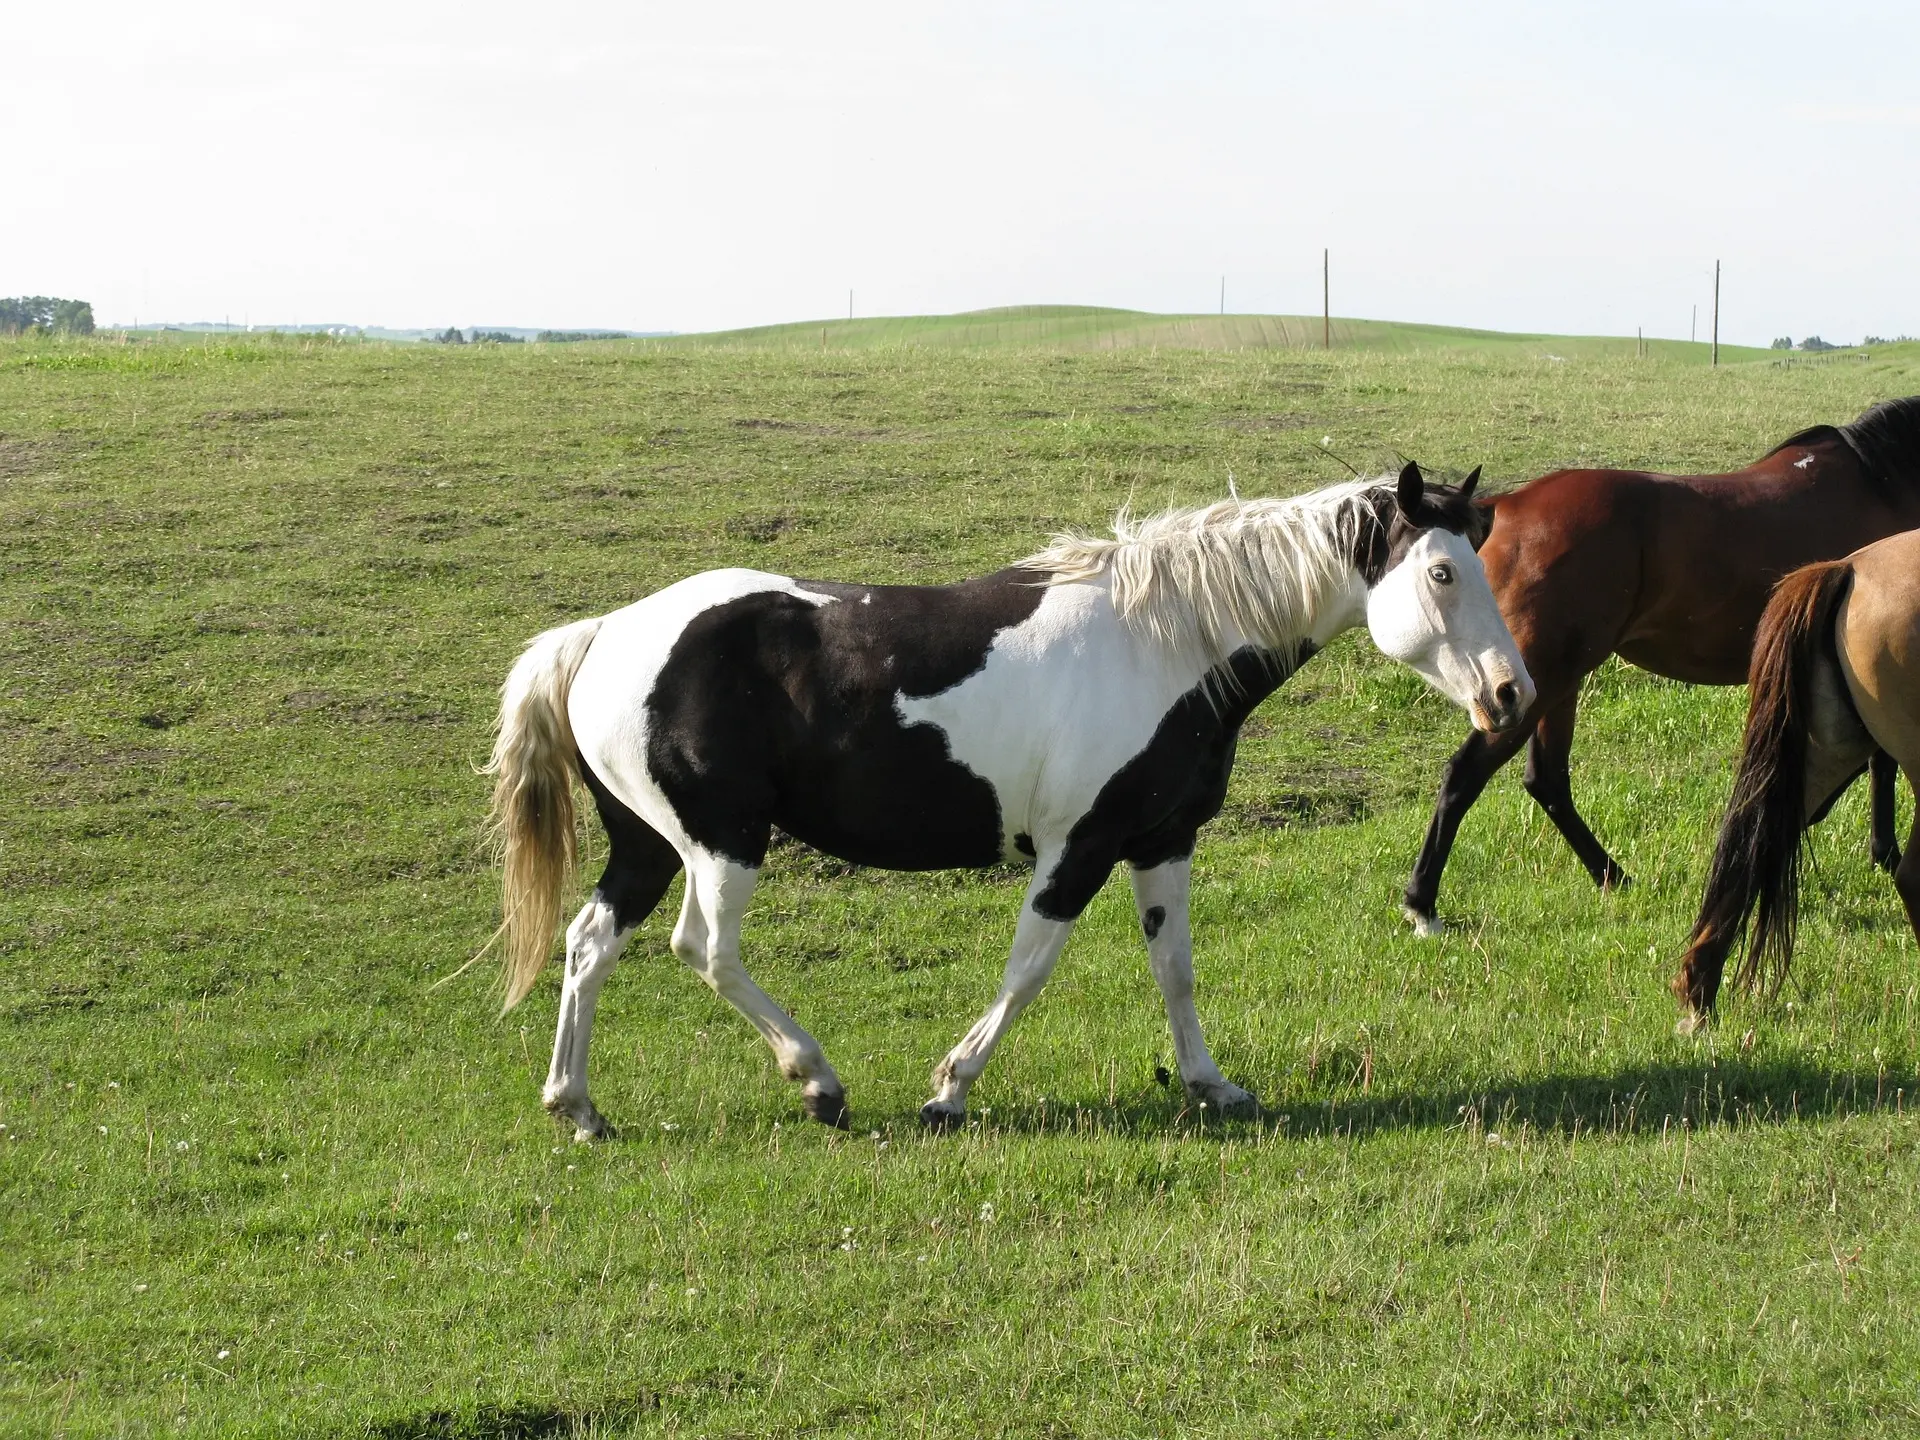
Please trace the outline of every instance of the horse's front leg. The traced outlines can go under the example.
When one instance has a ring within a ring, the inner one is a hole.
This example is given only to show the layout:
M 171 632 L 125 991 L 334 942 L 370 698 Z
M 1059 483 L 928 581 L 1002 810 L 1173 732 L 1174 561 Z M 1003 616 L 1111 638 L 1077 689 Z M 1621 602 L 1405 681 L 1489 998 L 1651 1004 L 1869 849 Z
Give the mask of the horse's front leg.
M 1049 874 L 1049 867 L 1039 866 L 1024 902 L 1000 992 L 991 1008 L 979 1019 L 933 1072 L 934 1095 L 920 1110 L 921 1123 L 933 1129 L 953 1129 L 964 1123 L 968 1089 L 984 1068 L 1003 1035 L 1046 983 L 1070 934 L 1080 906 L 1075 906 L 1069 918 L 1055 918 L 1036 907 L 1036 901 L 1048 891 L 1041 878 Z
M 1189 1098 L 1215 1114 L 1244 1117 L 1258 1114 L 1258 1097 L 1226 1080 L 1208 1050 L 1195 1009 L 1189 907 L 1191 860 L 1185 858 L 1130 872 L 1136 904 L 1153 974 L 1165 1004 L 1178 1069 Z

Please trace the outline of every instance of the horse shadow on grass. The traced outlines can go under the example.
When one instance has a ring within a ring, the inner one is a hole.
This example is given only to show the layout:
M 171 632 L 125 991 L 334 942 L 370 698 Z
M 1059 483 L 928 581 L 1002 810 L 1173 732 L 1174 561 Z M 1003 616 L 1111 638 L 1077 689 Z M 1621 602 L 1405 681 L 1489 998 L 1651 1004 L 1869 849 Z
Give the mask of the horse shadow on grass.
M 978 1124 L 1009 1133 L 1104 1133 L 1146 1137 L 1179 1134 L 1228 1140 L 1264 1135 L 1280 1138 L 1365 1137 L 1384 1133 L 1457 1129 L 1497 1133 L 1522 1130 L 1567 1136 L 1640 1134 L 1815 1122 L 1875 1113 L 1903 1113 L 1907 1104 L 1920 1102 L 1920 1075 L 1910 1068 L 1835 1068 L 1797 1059 L 1755 1059 L 1742 1055 L 1625 1066 L 1610 1070 L 1501 1080 L 1427 1090 L 1378 1090 L 1360 1085 L 1275 1096 L 1252 1120 L 1217 1120 L 1184 1102 L 1177 1086 L 1141 1089 L 1110 1104 L 1037 1106 L 995 1111 Z

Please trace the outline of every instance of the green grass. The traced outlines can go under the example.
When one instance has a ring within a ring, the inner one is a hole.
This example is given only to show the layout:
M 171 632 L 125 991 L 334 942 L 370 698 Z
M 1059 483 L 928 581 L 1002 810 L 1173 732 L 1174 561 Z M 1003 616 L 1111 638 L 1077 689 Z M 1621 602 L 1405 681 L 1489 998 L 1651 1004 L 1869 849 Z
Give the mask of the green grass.
M 679 337 L 658 343 L 671 347 L 708 346 L 760 349 L 857 349 L 904 346 L 971 348 L 1042 347 L 1069 351 L 1146 349 L 1205 350 L 1281 349 L 1316 350 L 1330 337 L 1334 348 L 1381 353 L 1456 351 L 1494 352 L 1530 358 L 1563 360 L 1634 356 L 1640 347 L 1636 338 L 1538 335 L 1336 317 L 1325 325 L 1321 316 L 1214 314 L 1174 315 L 1084 306 L 1017 306 L 956 314 L 801 322 Z M 1646 343 L 1652 357 L 1708 362 L 1712 348 L 1705 343 L 1652 340 Z M 1721 346 L 1722 363 L 1769 358 L 1773 352 L 1747 347 Z
M 719 563 L 876 580 L 946 580 L 1000 564 L 1115 508 L 1311 486 L 1344 474 L 1319 444 L 1358 461 L 1400 452 L 1507 483 L 1570 461 L 1704 470 L 1741 464 L 1795 428 L 1920 388 L 1920 349 L 1822 365 L 1535 357 L 1516 347 L 1428 353 L 606 345 L 410 348 L 309 342 L 0 345 L 0 786 L 0 1432 L 23 1435 L 1117 1434 L 1906 1434 L 1915 1428 L 1920 1296 L 1920 964 L 1891 887 L 1866 863 L 1862 796 L 1850 796 L 1819 834 L 1795 988 L 1776 1006 L 1736 999 L 1706 1041 L 1677 1040 L 1665 988 L 1702 878 L 1744 701 L 1608 667 L 1583 710 L 1575 791 L 1638 886 L 1603 898 L 1505 773 L 1469 820 L 1442 898 L 1446 940 L 1414 941 L 1396 904 L 1460 717 L 1352 638 L 1316 660 L 1254 718 L 1227 812 L 1203 837 L 1194 902 L 1203 1017 L 1225 1069 L 1270 1103 L 1264 1124 L 1202 1126 L 1153 1077 L 1170 1051 L 1121 880 L 1095 901 L 1052 984 L 973 1091 L 979 1127 L 944 1139 L 916 1131 L 929 1068 L 991 999 L 1020 888 L 1005 876 L 851 874 L 785 851 L 757 898 L 744 941 L 751 970 L 824 1041 L 856 1108 L 851 1136 L 810 1127 L 753 1034 L 665 954 L 670 905 L 645 926 L 601 1004 L 595 1095 L 624 1138 L 576 1148 L 538 1110 L 556 987 L 497 1020 L 479 971 L 434 991 L 496 923 L 497 889 L 476 841 L 493 690 L 529 634 Z

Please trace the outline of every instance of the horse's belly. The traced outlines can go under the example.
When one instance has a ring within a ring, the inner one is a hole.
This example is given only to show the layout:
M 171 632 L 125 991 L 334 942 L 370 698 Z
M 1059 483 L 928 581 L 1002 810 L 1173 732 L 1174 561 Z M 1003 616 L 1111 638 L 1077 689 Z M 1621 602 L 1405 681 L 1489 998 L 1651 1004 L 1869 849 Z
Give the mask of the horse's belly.
M 786 767 L 773 819 L 782 829 L 818 849 L 853 863 L 900 870 L 979 868 L 998 864 L 1016 852 L 992 783 L 952 758 L 937 727 L 918 725 L 871 731 L 859 737 L 859 743 L 834 755 L 815 754 Z

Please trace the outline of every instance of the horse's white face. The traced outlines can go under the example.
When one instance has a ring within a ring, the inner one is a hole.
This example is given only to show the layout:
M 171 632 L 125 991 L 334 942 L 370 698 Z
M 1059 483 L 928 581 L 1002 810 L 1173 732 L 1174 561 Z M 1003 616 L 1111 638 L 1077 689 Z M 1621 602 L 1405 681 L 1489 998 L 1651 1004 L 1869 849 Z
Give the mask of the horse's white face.
M 1413 669 L 1444 695 L 1468 712 L 1475 728 L 1485 732 L 1508 730 L 1519 723 L 1535 698 L 1535 687 L 1495 601 L 1479 558 L 1465 536 L 1437 527 L 1423 531 L 1399 560 L 1368 593 L 1367 621 L 1373 641 L 1381 652 Z

